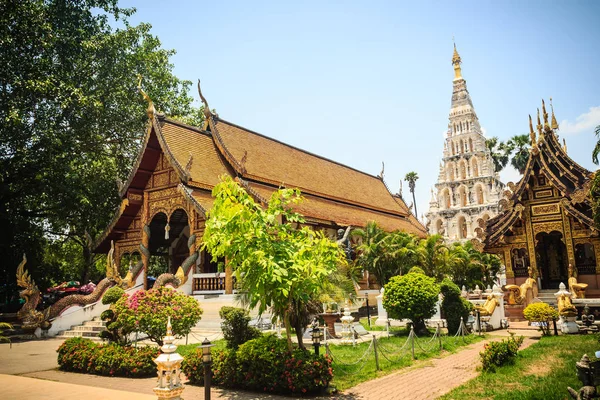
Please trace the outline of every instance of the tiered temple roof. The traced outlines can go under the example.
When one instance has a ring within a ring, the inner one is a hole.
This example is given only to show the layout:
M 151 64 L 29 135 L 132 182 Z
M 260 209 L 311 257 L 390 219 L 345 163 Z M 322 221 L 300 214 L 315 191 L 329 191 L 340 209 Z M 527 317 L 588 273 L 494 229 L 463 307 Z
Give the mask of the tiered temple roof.
M 190 126 L 150 111 L 151 121 L 143 145 L 130 177 L 120 193 L 123 201 L 110 226 L 98 242 L 96 252 L 107 252 L 111 240 L 119 240 L 124 232 L 138 213 L 143 203 L 143 192 L 163 152 L 172 169 L 169 174 L 174 174 L 180 183 L 177 190 L 194 205 L 199 214 L 203 216 L 212 205 L 211 191 L 222 175 L 229 175 L 235 178 L 247 188 L 257 201 L 264 203 L 273 191 L 281 187 L 300 189 L 305 200 L 294 207 L 311 222 L 331 226 L 363 226 L 370 221 L 374 221 L 387 231 L 402 230 L 422 236 L 426 235 L 426 230 L 411 213 L 405 203 L 391 194 L 382 179 L 278 141 L 229 122 L 210 112 L 205 113 L 207 121 L 204 129 Z

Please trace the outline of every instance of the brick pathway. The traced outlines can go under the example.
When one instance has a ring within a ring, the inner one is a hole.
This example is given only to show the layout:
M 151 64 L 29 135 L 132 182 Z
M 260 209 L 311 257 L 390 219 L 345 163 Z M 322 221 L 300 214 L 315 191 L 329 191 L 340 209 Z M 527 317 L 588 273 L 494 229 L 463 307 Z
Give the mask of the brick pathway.
M 360 384 L 350 389 L 338 397 L 339 399 L 374 400 L 384 399 L 389 400 L 432 400 L 444 394 L 479 375 L 475 368 L 479 365 L 479 353 L 489 339 L 469 346 L 461 351 L 446 357 L 424 360 L 421 367 L 413 368 L 407 371 L 402 371 Z M 526 337 L 521 349 L 524 349 L 536 341 Z

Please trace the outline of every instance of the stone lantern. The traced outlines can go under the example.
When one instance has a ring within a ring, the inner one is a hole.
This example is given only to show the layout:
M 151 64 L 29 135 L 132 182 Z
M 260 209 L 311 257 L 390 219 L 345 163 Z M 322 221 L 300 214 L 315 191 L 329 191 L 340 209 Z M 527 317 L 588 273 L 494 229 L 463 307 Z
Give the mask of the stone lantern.
M 184 385 L 181 381 L 181 364 L 184 358 L 176 352 L 177 346 L 173 344 L 175 338 L 172 334 L 172 328 L 169 316 L 167 327 L 167 333 L 163 340 L 164 344 L 161 348 L 162 353 L 154 361 L 157 365 L 158 384 L 153 390 L 159 399 L 164 399 L 181 400 L 181 395 L 184 389 Z

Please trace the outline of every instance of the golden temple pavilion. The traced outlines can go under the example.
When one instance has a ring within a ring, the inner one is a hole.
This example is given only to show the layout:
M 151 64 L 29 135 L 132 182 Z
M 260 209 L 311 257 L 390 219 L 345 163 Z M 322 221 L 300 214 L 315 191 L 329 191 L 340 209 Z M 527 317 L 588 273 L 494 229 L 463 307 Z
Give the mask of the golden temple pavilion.
M 557 132 L 559 128 L 553 110 L 549 119 L 544 102 L 542 102 L 542 119 L 538 108 L 537 123 L 535 129 L 529 116 L 529 126 L 531 145 L 530 154 L 522 179 L 516 184 L 509 182 L 500 203 L 501 213 L 487 221 L 482 219 L 478 220 L 477 238 L 472 240 L 475 247 L 498 255 L 505 264 L 507 283 L 521 285 L 529 276 L 538 281 L 542 289 L 556 289 L 561 282 L 567 284 L 571 274 L 575 275 L 578 282 L 588 285 L 587 294 L 593 297 L 600 295 L 598 276 L 600 272 L 597 261 L 600 256 L 600 238 L 593 224 L 590 191 L 593 173 L 580 166 L 568 156 L 565 142 L 561 145 Z

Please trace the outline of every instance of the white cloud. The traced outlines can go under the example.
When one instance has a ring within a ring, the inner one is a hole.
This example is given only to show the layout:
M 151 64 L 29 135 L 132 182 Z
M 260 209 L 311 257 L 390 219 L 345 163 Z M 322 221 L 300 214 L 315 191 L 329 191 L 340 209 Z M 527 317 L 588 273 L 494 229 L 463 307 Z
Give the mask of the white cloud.
M 516 184 L 518 182 L 519 182 L 522 177 L 522 175 L 513 167 L 509 164 L 500 172 L 500 180 L 504 183 L 512 182 Z
M 575 122 L 570 122 L 567 120 L 563 120 L 559 125 L 560 130 L 559 132 L 566 135 L 582 133 L 583 132 L 592 132 L 596 126 L 600 125 L 600 105 L 595 107 L 590 107 L 589 112 L 580 115 L 576 118 Z
M 483 135 L 483 136 L 487 137 L 487 131 L 482 125 L 481 127 L 481 131 Z

